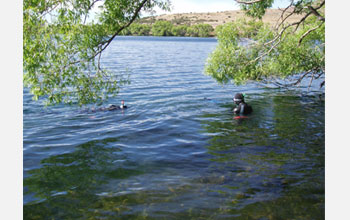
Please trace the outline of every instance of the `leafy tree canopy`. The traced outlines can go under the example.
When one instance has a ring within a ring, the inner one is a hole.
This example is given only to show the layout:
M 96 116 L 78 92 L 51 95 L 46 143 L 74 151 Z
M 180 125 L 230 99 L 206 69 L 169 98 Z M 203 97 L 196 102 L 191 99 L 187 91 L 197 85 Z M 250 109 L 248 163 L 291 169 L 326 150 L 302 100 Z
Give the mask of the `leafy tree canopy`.
M 151 25 L 145 24 L 133 23 L 133 25 L 132 23 L 128 29 L 130 30 L 132 36 L 133 35 L 139 35 L 146 36 L 150 34 L 151 29 Z
M 199 37 L 209 37 L 210 35 L 214 30 L 212 26 L 208 24 L 195 24 L 197 25 L 190 26 L 187 31 L 190 36 Z
M 170 4 L 169 0 L 23 0 L 23 47 L 24 85 L 29 87 L 35 101 L 41 96 L 47 104 L 65 103 L 82 105 L 89 103 L 99 103 L 117 94 L 121 85 L 128 82 L 127 78 L 112 72 L 101 65 L 100 58 L 103 51 L 107 48 L 114 38 L 130 25 L 143 12 L 152 11 L 155 6 L 168 11 Z M 88 22 L 88 17 L 93 15 L 95 13 L 96 22 Z
M 299 84 L 305 78 L 310 78 L 310 84 L 313 79 L 323 77 L 325 73 L 325 29 L 324 0 L 291 0 L 289 6 L 283 10 L 277 26 L 273 28 L 264 24 L 260 21 L 247 21 L 241 20 L 226 24 L 216 29 L 219 44 L 216 49 L 209 57 L 206 65 L 205 72 L 222 84 L 232 82 L 236 84 L 240 84 L 252 80 L 267 83 L 274 83 L 280 86 L 291 86 Z M 255 18 L 261 18 L 264 14 L 267 8 L 271 7 L 273 0 L 236 0 L 249 15 Z M 294 14 L 298 14 L 302 15 L 300 20 L 293 23 L 288 23 L 288 18 Z M 279 79 L 286 79 L 288 83 L 281 84 Z M 324 86 L 324 80 L 320 86 Z
M 178 26 L 173 26 L 172 31 L 172 33 L 176 36 L 186 36 L 187 31 L 188 27 L 187 25 L 176 25 Z
M 172 36 L 173 34 L 172 35 L 173 24 L 169 21 L 157 20 L 153 25 L 151 31 L 152 29 L 152 34 L 155 36 Z

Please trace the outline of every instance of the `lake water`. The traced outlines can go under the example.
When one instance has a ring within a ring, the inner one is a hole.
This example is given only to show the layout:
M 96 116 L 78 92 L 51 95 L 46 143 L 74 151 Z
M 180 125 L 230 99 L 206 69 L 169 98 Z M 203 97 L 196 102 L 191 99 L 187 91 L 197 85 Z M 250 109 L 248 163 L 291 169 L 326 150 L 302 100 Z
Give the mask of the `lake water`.
M 91 113 L 72 106 L 59 106 L 44 108 L 41 103 L 32 101 L 28 90 L 24 89 L 23 102 L 24 219 L 323 219 L 325 208 L 325 144 L 325 113 L 323 93 L 313 88 L 308 94 L 305 87 L 290 91 L 264 88 L 254 84 L 237 87 L 232 85 L 219 86 L 211 77 L 202 74 L 207 56 L 216 48 L 217 40 L 210 38 L 118 37 L 103 55 L 103 65 L 121 73 L 127 69 L 132 83 L 123 87 L 119 95 L 103 105 L 118 104 L 123 99 L 129 108 L 122 111 L 100 112 Z M 247 120 L 234 120 L 231 111 L 234 106 L 232 100 L 236 92 L 246 92 L 246 101 L 253 106 L 254 112 Z

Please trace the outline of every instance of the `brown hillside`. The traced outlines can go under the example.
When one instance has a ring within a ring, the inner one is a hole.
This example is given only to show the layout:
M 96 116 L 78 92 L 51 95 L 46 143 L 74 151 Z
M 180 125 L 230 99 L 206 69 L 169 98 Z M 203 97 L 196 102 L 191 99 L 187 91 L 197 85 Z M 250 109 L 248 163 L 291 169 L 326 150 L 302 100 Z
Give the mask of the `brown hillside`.
M 200 24 L 211 24 L 214 28 L 219 25 L 230 22 L 240 18 L 252 19 L 246 16 L 244 12 L 240 10 L 234 10 L 232 11 L 213 12 L 203 13 L 188 13 L 172 14 L 147 17 L 142 19 L 139 23 L 148 23 L 153 24 L 157 20 L 164 20 L 171 21 L 173 24 L 178 25 L 185 24 L 189 25 Z M 279 19 L 282 13 L 282 9 L 268 9 L 262 20 L 266 23 L 268 23 L 273 27 Z M 294 15 L 285 20 L 290 23 L 301 20 L 302 15 Z M 287 12 L 285 16 L 289 13 Z

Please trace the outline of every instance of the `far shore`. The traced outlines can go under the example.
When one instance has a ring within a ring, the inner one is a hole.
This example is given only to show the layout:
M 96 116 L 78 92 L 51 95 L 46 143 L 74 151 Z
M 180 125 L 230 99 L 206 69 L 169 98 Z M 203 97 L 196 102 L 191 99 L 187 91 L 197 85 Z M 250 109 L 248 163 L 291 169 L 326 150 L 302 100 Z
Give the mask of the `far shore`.
M 234 21 L 241 18 L 250 19 L 245 13 L 244 11 L 240 10 L 233 10 L 229 11 L 214 12 L 200 13 L 184 13 L 170 14 L 166 14 L 155 16 L 146 17 L 142 18 L 139 22 L 143 24 L 152 24 L 158 20 L 164 20 L 172 22 L 175 25 L 185 25 L 208 24 L 215 28 L 219 25 Z M 267 9 L 266 14 L 263 16 L 262 21 L 271 25 L 271 26 L 275 26 L 280 20 L 283 10 L 284 9 Z M 303 15 L 294 15 L 289 17 L 285 22 L 290 23 L 297 21 L 301 19 Z M 291 9 L 288 9 L 284 15 L 286 16 Z

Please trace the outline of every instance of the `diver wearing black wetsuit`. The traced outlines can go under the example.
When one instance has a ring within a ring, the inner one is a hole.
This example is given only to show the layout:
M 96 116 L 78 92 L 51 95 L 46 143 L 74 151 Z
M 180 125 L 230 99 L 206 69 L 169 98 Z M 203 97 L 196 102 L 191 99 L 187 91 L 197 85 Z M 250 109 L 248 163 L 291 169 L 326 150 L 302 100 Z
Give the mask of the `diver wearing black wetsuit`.
M 251 106 L 244 102 L 244 95 L 242 93 L 238 93 L 234 96 L 234 100 L 233 98 L 235 104 L 238 105 L 233 111 L 235 114 L 242 115 L 250 114 L 253 110 Z
M 111 105 L 107 108 L 103 110 L 106 110 L 111 111 L 119 109 L 126 109 L 127 107 L 124 103 L 124 99 L 123 101 L 122 99 L 121 104 L 120 106 L 112 105 Z
M 103 108 L 93 109 L 95 108 L 91 109 L 91 112 L 104 111 L 111 111 L 123 109 L 125 109 L 128 107 L 124 104 L 124 100 L 122 100 L 121 103 L 121 105 L 119 106 L 112 104 L 107 107 L 108 108 L 101 107 Z

